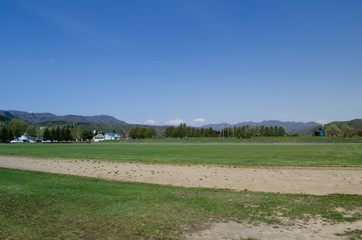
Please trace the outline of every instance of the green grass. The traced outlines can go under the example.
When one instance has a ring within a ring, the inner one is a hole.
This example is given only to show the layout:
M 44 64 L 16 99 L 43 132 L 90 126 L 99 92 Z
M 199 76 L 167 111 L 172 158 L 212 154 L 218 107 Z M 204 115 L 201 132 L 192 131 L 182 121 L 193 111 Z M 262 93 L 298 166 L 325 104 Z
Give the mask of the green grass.
M 355 230 L 351 230 L 345 231 L 345 233 L 340 234 L 336 234 L 337 236 L 344 237 L 348 237 L 349 240 L 358 240 L 362 239 L 362 229 L 357 229 Z
M 301 136 L 297 136 L 295 137 L 263 137 L 243 138 L 239 139 L 235 137 L 236 138 L 208 137 L 192 137 L 180 139 L 181 138 L 163 138 L 143 139 L 131 140 L 133 139 L 114 140 L 110 140 L 104 141 L 105 143 L 110 142 L 134 142 L 157 143 L 207 143 L 205 142 L 212 143 L 362 143 L 362 137 L 350 137 L 352 138 L 336 137 L 332 138 L 328 137 L 323 137 Z
M 227 190 L 205 189 L 193 189 L 137 183 L 128 183 L 107 181 L 98 179 L 0 168 L 0 239 L 7 239 L 168 239 L 179 238 L 186 228 L 193 230 L 197 230 L 202 222 L 238 221 L 259 222 L 264 222 L 272 224 L 280 224 L 278 219 L 280 215 L 292 219 L 303 219 L 320 216 L 334 222 L 352 222 L 362 219 L 362 214 L 357 211 L 352 217 L 345 217 L 334 209 L 341 208 L 351 211 L 362 208 L 362 197 L 357 195 L 339 195 L 317 196 L 294 194 L 259 193 L 249 192 L 235 192 Z
M 49 157 L 74 158 L 118 160 L 125 161 L 137 161 L 159 163 L 196 164 L 211 164 L 234 165 L 257 166 L 331 166 L 336 165 L 341 166 L 362 165 L 362 144 L 263 144 L 259 145 L 255 144 L 0 144 L 0 154 L 5 155 L 19 155 Z

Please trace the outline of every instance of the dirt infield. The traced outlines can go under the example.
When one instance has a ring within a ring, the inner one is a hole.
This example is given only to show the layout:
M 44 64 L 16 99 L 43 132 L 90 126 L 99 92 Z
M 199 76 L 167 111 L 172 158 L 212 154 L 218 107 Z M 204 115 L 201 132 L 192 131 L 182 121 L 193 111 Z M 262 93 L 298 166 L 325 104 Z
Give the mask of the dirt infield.
M 298 167 L 236 167 L 209 165 L 184 165 L 152 164 L 121 162 L 116 162 L 96 160 L 62 159 L 51 159 L 27 157 L 9 156 L 0 156 L 0 167 L 39 171 L 92 177 L 96 177 L 104 179 L 131 182 L 139 182 L 187 187 L 218 188 L 238 190 L 242 190 L 247 189 L 251 191 L 287 193 L 303 193 L 317 195 L 323 195 L 337 193 L 362 195 L 362 167 L 356 167 L 351 168 L 343 167 L 339 168 L 333 167 L 304 168 Z

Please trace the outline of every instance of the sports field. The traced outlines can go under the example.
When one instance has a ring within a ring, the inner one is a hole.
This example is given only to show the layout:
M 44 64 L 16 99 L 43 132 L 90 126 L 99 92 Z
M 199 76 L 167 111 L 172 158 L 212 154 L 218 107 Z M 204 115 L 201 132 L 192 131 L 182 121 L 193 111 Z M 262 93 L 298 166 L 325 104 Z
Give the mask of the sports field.
M 132 161 L 159 163 L 196 164 L 241 165 L 250 166 L 351 166 L 362 165 L 362 144 L 141 144 L 137 144 L 16 144 L 12 145 L 6 144 L 0 144 L 0 155 L 16 155 L 27 156 L 50 157 L 92 159 L 99 159 L 123 161 Z
M 64 175 L 5 169 L 0 167 L 0 235 L 2 239 L 172 239 L 187 238 L 194 239 L 191 234 L 207 228 L 206 223 L 236 222 L 243 223 L 239 227 L 252 236 L 258 236 L 261 227 L 265 233 L 273 233 L 272 230 L 277 231 L 281 239 L 287 233 L 302 239 L 309 239 L 325 237 L 332 240 L 336 233 L 354 237 L 360 234 L 358 227 L 361 223 L 362 217 L 360 210 L 362 206 L 361 196 L 355 195 L 339 195 L 317 196 L 298 194 L 255 193 L 247 191 L 237 192 L 227 190 L 205 189 L 190 189 L 178 187 L 153 185 L 140 183 L 128 183 Z M 319 223 L 312 222 L 320 218 L 325 220 Z
M 0 168 L 0 239 L 210 239 L 216 238 L 231 239 L 237 235 L 237 239 L 281 239 L 289 236 L 301 239 L 338 239 L 342 236 L 348 239 L 360 239 L 362 232 L 361 197 L 353 189 L 361 185 L 359 173 L 362 162 L 362 144 L 230 144 L 202 143 L 192 144 L 141 143 L 129 144 L 116 143 L 109 144 L 0 144 L 0 153 L 3 159 L 24 159 L 24 165 L 14 168 L 21 168 L 32 161 L 37 171 L 48 171 L 52 168 L 63 169 L 71 174 L 80 175 L 94 172 L 97 178 L 92 178 Z M 264 192 L 251 192 L 258 185 L 272 184 L 273 180 L 280 181 L 280 185 L 275 185 L 276 191 L 287 192 L 286 184 L 299 180 L 314 188 L 324 184 L 333 190 L 339 188 L 344 184 L 348 187 L 352 186 L 352 194 L 333 194 L 322 196 L 303 194 L 287 194 Z M 173 174 L 178 179 L 183 176 L 181 168 L 187 168 L 191 174 L 194 168 L 205 176 L 191 178 L 188 174 L 186 180 L 208 188 L 192 188 L 176 187 L 176 183 L 168 182 Z M 237 191 L 218 189 L 200 184 L 217 179 L 224 182 L 238 180 L 243 189 Z M 155 179 L 161 174 L 166 175 L 161 185 L 136 183 L 141 176 Z M 108 176 L 122 176 L 120 181 L 106 181 L 98 178 L 108 178 Z M 319 177 L 323 174 L 327 174 L 326 180 L 313 182 L 314 175 Z M 166 166 L 180 167 L 173 173 L 170 169 L 162 170 Z M 243 170 L 241 174 L 231 175 L 231 170 L 239 171 Z M 93 165 L 87 168 L 81 162 Z M 313 175 L 313 171 L 320 171 L 321 174 Z M 132 165 L 130 169 L 126 169 L 127 163 Z M 142 164 L 140 163 L 159 163 L 163 164 Z M 146 170 L 140 165 L 148 165 Z M 351 166 L 347 167 L 329 167 L 331 166 Z M 292 169 L 296 174 L 290 175 Z

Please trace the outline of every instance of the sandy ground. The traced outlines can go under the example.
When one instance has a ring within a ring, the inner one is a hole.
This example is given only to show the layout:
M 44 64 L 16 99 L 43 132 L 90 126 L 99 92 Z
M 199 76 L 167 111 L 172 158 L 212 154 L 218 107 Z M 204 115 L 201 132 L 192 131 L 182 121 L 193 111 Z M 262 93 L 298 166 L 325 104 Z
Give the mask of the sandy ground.
M 297 221 L 292 224 L 282 225 L 269 225 L 264 223 L 256 224 L 252 224 L 244 223 L 242 224 L 234 222 L 224 223 L 214 223 L 209 225 L 207 229 L 202 231 L 193 233 L 184 237 L 189 240 L 204 240 L 227 239 L 238 240 L 252 238 L 250 239 L 268 240 L 272 239 L 279 240 L 310 240 L 321 239 L 332 240 L 351 239 L 347 236 L 339 236 L 335 234 L 344 234 L 345 231 L 360 230 L 362 229 L 362 221 L 351 223 L 339 223 L 337 224 L 329 223 L 321 219 L 311 219 L 309 222 Z M 357 239 L 361 239 L 362 235 L 360 238 L 354 238 Z
M 358 167 L 348 168 L 327 168 L 271 167 L 226 167 L 211 165 L 183 165 L 153 164 L 118 162 L 113 162 L 97 160 L 61 159 L 51 159 L 27 157 L 4 156 L 0 156 L 0 167 L 40 171 L 46 172 L 68 174 L 91 177 L 96 177 L 111 180 L 134 182 L 140 182 L 188 187 L 217 188 L 240 190 L 247 189 L 251 191 L 287 193 L 303 193 L 317 195 L 323 195 L 335 193 L 354 194 L 362 195 L 362 168 Z
M 329 167 L 321 168 L 277 167 L 232 167 L 209 165 L 180 165 L 115 162 L 96 160 L 62 159 L 51 159 L 27 157 L 0 156 L 0 167 L 39 171 L 101 178 L 110 180 L 152 183 L 157 184 L 190 187 L 217 188 L 240 190 L 247 189 L 251 191 L 288 193 L 304 193 L 316 195 L 323 195 L 335 193 L 354 194 L 362 195 L 362 167 L 344 168 Z M 192 233 L 183 237 L 187 239 L 203 240 L 212 239 L 304 239 L 348 239 L 348 236 L 341 237 L 334 234 L 362 228 L 362 221 L 334 224 L 319 218 L 306 222 L 299 220 L 291 222 L 289 219 L 285 219 L 285 224 L 275 226 L 262 223 L 255 224 L 230 222 L 226 223 L 212 223 L 206 224 L 202 231 Z M 344 214 L 352 214 L 343 209 L 336 209 Z

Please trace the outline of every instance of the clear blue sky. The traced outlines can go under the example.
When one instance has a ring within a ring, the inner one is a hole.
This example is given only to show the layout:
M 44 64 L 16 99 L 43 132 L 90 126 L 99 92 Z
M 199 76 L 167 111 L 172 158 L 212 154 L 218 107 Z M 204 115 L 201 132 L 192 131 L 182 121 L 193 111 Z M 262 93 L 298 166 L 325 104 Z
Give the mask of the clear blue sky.
M 107 0 L 50 0 L 1 0 L 0 5 L 0 78 L 1 84 L 0 109 L 36 112 L 50 112 L 59 115 L 71 114 L 86 115 L 107 114 L 128 122 L 165 124 L 183 121 L 191 125 L 200 125 L 205 123 L 274 120 L 291 121 L 348 120 L 362 117 L 362 0 L 279 1 L 237 0 L 232 1 L 192 0 L 188 1 L 158 0 L 133 1 Z

